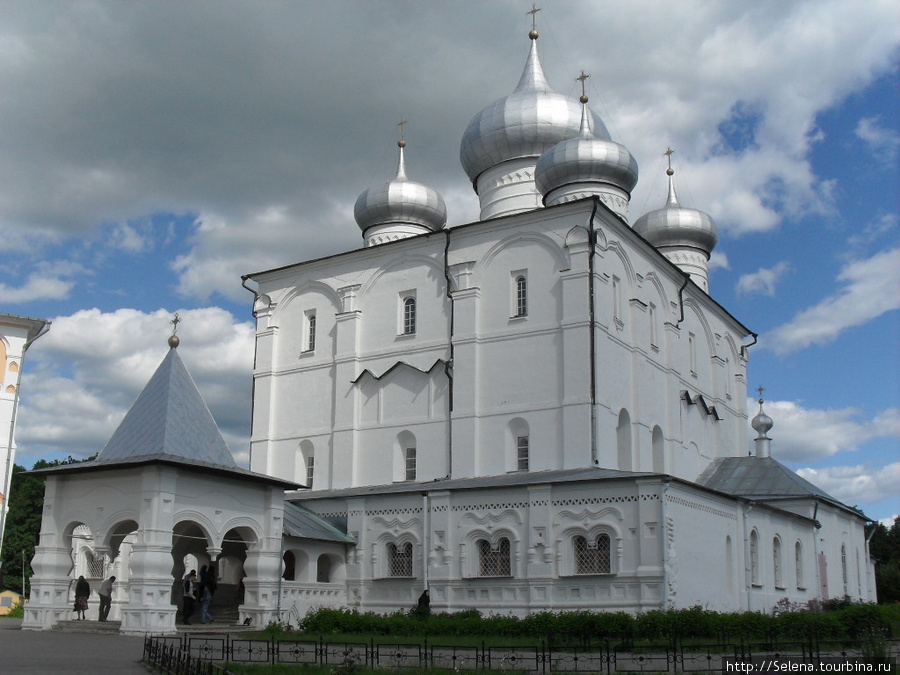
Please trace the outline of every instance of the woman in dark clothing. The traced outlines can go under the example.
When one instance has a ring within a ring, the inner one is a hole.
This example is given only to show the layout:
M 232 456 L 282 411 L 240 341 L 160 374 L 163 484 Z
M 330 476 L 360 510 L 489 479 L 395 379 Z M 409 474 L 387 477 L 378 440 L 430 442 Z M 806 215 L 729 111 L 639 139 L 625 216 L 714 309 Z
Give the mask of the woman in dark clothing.
M 88 608 L 88 599 L 91 593 L 91 589 L 89 583 L 83 576 L 79 576 L 75 588 L 75 604 L 74 608 L 78 615 L 77 620 L 84 620 L 86 611 Z

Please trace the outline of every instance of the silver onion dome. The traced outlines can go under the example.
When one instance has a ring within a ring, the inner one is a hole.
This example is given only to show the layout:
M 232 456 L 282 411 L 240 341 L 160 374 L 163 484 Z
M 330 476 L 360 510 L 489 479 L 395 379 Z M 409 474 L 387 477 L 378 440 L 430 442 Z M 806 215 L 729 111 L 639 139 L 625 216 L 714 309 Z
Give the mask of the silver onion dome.
M 460 162 L 474 185 L 479 175 L 488 169 L 508 160 L 524 157 L 538 157 L 553 145 L 577 135 L 580 127 L 581 107 L 578 100 L 553 91 L 546 80 L 537 51 L 537 31 L 532 30 L 529 37 L 533 40 L 524 71 L 516 88 L 511 94 L 487 106 L 472 118 L 463 136 L 460 147 Z M 609 139 L 609 134 L 602 120 L 591 112 L 593 129 L 595 137 Z
M 540 193 L 546 198 L 552 191 L 564 186 L 575 185 L 608 184 L 619 188 L 629 195 L 638 181 L 638 164 L 626 147 L 606 138 L 597 138 L 591 127 L 591 116 L 587 107 L 587 96 L 582 96 L 583 107 L 580 131 L 577 136 L 558 143 L 543 153 L 538 160 L 535 172 L 535 184 Z
M 763 405 L 764 401 L 761 397 L 758 401 L 759 405 L 759 413 L 751 420 L 751 427 L 759 434 L 759 438 L 763 439 L 767 438 L 767 433 L 771 430 L 774 425 L 774 421 L 763 410 Z
M 673 180 L 674 170 L 670 167 L 666 172 L 669 180 L 667 201 L 664 207 L 644 214 L 634 223 L 633 229 L 657 248 L 672 247 L 687 247 L 702 250 L 708 258 L 718 240 L 717 228 L 711 217 L 704 212 L 694 209 L 683 207 L 678 203 Z
M 395 178 L 383 184 L 367 189 L 360 195 L 355 204 L 354 213 L 358 225 L 364 234 L 373 227 L 391 225 L 412 226 L 416 229 L 425 228 L 421 231 L 437 231 L 445 226 L 447 219 L 447 210 L 444 200 L 438 192 L 430 187 L 408 179 L 406 174 L 404 153 L 405 141 L 398 141 L 399 153 L 398 171 Z

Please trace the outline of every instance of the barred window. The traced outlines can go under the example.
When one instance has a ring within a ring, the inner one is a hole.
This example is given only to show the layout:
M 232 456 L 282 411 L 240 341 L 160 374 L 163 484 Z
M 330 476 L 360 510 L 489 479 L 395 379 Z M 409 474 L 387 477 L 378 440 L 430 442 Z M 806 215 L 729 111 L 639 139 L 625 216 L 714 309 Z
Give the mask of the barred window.
M 91 578 L 103 578 L 104 574 L 104 563 L 103 556 L 94 554 L 90 551 L 86 551 L 87 556 L 88 570 L 87 576 Z
M 608 534 L 603 533 L 590 542 L 583 536 L 576 536 L 573 541 L 574 545 L 575 565 L 575 574 L 591 575 L 612 573 L 611 554 L 611 541 Z
M 416 481 L 416 447 L 410 447 L 406 449 L 405 456 L 405 481 Z
M 314 351 L 316 342 L 316 315 L 314 312 L 307 315 L 307 336 L 306 351 Z
M 416 299 L 413 297 L 407 297 L 403 302 L 403 334 L 410 335 L 416 333 Z
M 515 317 L 522 317 L 527 316 L 527 279 L 523 274 L 515 278 L 516 294 Z
M 529 436 L 517 436 L 517 471 L 529 471 Z
M 478 541 L 478 547 L 480 556 L 479 561 L 479 576 L 484 577 L 506 577 L 511 576 L 510 543 L 507 538 L 501 538 L 497 543 L 493 544 L 483 539 Z
M 393 543 L 387 544 L 388 560 L 388 576 L 393 577 L 413 577 L 412 566 L 413 559 L 412 554 L 413 550 L 412 543 L 407 542 L 399 547 Z

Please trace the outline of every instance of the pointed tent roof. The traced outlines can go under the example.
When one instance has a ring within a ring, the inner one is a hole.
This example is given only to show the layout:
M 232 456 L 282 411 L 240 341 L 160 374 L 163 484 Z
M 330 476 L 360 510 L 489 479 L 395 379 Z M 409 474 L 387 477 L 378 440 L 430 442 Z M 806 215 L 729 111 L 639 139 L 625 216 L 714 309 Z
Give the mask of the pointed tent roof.
M 94 461 L 67 465 L 33 471 L 37 474 L 68 473 L 110 468 L 118 468 L 154 462 L 161 462 L 237 475 L 280 485 L 286 488 L 297 488 L 297 483 L 241 469 L 236 463 L 194 381 L 177 352 L 176 340 L 156 371 L 145 386 L 106 445 Z
M 128 462 L 145 459 L 169 459 L 233 469 L 238 467 L 205 402 L 175 348 L 170 348 L 167 354 L 97 458 L 96 463 Z

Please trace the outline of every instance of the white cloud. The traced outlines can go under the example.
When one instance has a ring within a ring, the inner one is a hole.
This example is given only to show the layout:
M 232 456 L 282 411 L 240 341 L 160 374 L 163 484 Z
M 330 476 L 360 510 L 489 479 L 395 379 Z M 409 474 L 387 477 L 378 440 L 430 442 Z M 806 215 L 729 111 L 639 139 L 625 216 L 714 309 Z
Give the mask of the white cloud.
M 163 309 L 148 314 L 125 308 L 107 314 L 95 309 L 53 319 L 52 329 L 29 350 L 29 362 L 23 375 L 22 399 L 17 422 L 18 462 L 29 464 L 47 456 L 87 456 L 100 451 L 167 352 L 173 312 Z M 251 395 L 251 373 L 254 348 L 254 328 L 251 323 L 238 321 L 223 309 L 209 308 L 179 311 L 179 352 L 238 461 L 248 456 Z
M 900 462 L 880 467 L 873 467 L 865 465 L 843 466 L 814 469 L 815 468 L 800 468 L 797 473 L 837 499 L 849 505 L 873 504 L 883 499 L 896 497 L 897 487 L 900 483 Z
M 276 265 L 361 245 L 351 211 L 354 198 L 369 185 L 390 178 L 395 164 L 395 124 L 401 113 L 408 120 L 409 176 L 438 188 L 448 203 L 451 224 L 473 221 L 478 201 L 458 163 L 458 141 L 471 116 L 491 100 L 510 92 L 520 76 L 527 44 L 524 15 L 503 3 L 420 3 L 399 22 L 370 2 L 287 3 L 260 14 L 251 3 L 231 3 L 212 12 L 204 2 L 169 4 L 47 2 L 7 7 L 0 59 L 0 88 L 18 93 L 0 101 L 0 217 L 8 246 L 30 246 L 92 232 L 108 223 L 121 224 L 113 244 L 123 251 L 142 251 L 150 243 L 141 231 L 124 225 L 158 212 L 202 214 L 190 249 L 173 262 L 183 297 L 241 296 L 236 274 L 272 266 L 258 252 L 285 253 Z M 685 203 L 711 213 L 724 232 L 757 232 L 777 228 L 786 216 L 832 212 L 832 186 L 815 175 L 809 164 L 809 150 L 822 139 L 815 118 L 890 69 L 898 40 L 896 4 L 890 0 L 729 3 L 647 1 L 613 6 L 585 0 L 561 4 L 541 14 L 541 51 L 549 79 L 560 92 L 577 95 L 573 75 L 580 67 L 592 73 L 592 104 L 603 113 L 615 138 L 631 148 L 643 169 L 631 206 L 636 215 L 662 204 L 666 187 L 659 155 L 668 144 L 677 148 L 679 193 Z M 884 136 L 884 128 L 870 121 L 860 128 L 867 137 Z M 218 218 L 224 228 L 207 227 Z
M 835 455 L 841 452 L 854 451 L 872 440 L 882 438 L 900 438 L 900 408 L 885 409 L 869 420 L 861 419 L 862 412 L 854 408 L 830 409 L 805 408 L 792 401 L 765 401 L 764 410 L 774 421 L 774 427 L 768 435 L 772 440 L 772 455 L 781 462 L 806 462 Z M 754 410 L 756 401 L 748 400 L 748 410 Z M 750 438 L 755 438 L 755 433 L 751 428 Z
M 785 274 L 792 268 L 788 261 L 782 261 L 770 268 L 761 268 L 755 273 L 743 275 L 739 278 L 736 289 L 737 294 L 743 294 L 760 293 L 772 297 L 775 295 L 776 285 Z
M 896 130 L 884 127 L 881 123 L 881 116 L 875 116 L 860 119 L 855 131 L 856 135 L 865 142 L 874 156 L 888 164 L 895 163 L 900 152 L 900 134 Z
M 760 339 L 761 346 L 772 349 L 779 354 L 788 354 L 815 344 L 824 344 L 834 341 L 847 329 L 865 324 L 887 312 L 900 308 L 900 247 L 873 255 L 869 259 L 856 260 L 844 266 L 836 280 L 846 284 L 841 291 L 825 298 L 816 305 L 799 313 L 789 322 L 775 328 Z
M 48 299 L 55 300 L 67 298 L 75 283 L 71 281 L 48 277 L 38 274 L 32 274 L 21 287 L 16 288 L 0 283 L 0 302 L 12 304 L 23 304 Z

